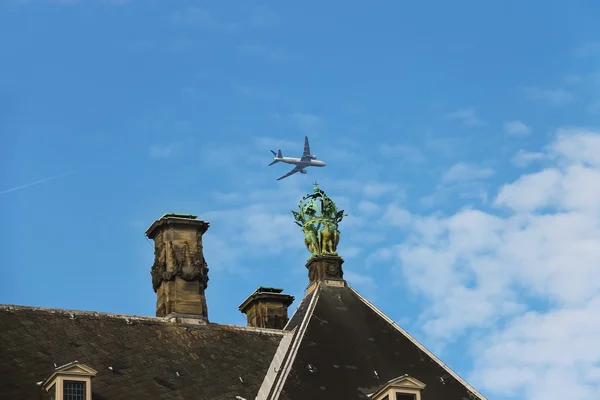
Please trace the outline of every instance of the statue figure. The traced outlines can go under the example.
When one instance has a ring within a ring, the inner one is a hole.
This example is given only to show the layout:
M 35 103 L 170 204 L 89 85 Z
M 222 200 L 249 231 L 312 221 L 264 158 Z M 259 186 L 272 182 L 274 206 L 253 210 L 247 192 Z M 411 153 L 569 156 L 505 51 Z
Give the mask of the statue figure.
M 305 244 L 311 255 L 310 259 L 320 255 L 337 255 L 336 249 L 340 239 L 340 233 L 338 229 L 339 224 L 345 215 L 344 210 L 338 211 L 337 207 L 334 201 L 327 196 L 323 190 L 319 189 L 316 182 L 313 193 L 307 195 L 300 201 L 299 208 L 299 212 L 293 210 L 292 213 L 296 224 L 300 226 L 305 236 Z
M 326 222 L 325 221 L 323 229 L 320 231 L 321 237 L 321 253 L 328 255 L 337 255 L 334 243 L 334 234 L 335 230 L 330 230 L 330 223 Z
M 302 229 L 305 235 L 305 244 L 307 248 L 311 253 L 311 254 L 316 255 L 321 254 L 321 250 L 318 239 L 317 234 L 313 227 L 307 226 L 303 226 Z

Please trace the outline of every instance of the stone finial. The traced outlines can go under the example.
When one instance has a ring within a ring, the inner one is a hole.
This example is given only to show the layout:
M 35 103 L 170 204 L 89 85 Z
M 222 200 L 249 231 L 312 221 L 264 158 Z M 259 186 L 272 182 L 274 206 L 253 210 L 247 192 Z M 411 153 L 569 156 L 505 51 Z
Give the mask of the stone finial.
M 313 192 L 303 197 L 300 203 L 298 212 L 292 211 L 296 224 L 300 226 L 305 236 L 305 245 L 311 254 L 306 265 L 309 270 L 309 278 L 311 283 L 316 280 L 327 279 L 343 279 L 343 272 L 341 266 L 343 261 L 336 251 L 340 239 L 339 224 L 346 215 L 343 210 L 339 210 L 334 202 L 315 182 Z

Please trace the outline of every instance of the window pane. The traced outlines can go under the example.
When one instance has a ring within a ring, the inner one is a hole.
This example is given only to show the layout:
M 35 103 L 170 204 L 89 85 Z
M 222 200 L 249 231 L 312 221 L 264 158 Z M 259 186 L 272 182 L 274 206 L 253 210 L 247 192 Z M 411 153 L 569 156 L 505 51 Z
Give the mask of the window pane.
M 385 397 L 380 400 L 389 400 L 389 395 L 386 395 Z
M 53 385 L 49 391 L 49 394 L 50 400 L 55 400 L 56 398 L 56 385 Z
M 86 386 L 85 388 L 85 381 L 64 381 L 63 390 L 63 400 L 85 400 L 86 396 L 85 395 Z
M 416 398 L 417 397 L 413 394 L 411 394 L 399 393 L 397 391 L 396 396 L 396 400 L 415 400 Z

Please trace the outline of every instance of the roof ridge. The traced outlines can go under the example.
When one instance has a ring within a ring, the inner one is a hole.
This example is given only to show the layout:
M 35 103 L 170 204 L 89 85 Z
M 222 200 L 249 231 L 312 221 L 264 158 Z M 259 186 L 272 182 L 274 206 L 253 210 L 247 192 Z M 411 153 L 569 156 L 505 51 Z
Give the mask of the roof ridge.
M 20 311 L 28 311 L 39 312 L 49 314 L 58 314 L 67 317 L 73 318 L 78 317 L 103 318 L 111 318 L 125 320 L 128 324 L 133 321 L 138 322 L 161 325 L 190 326 L 196 327 L 209 326 L 216 326 L 231 329 L 252 332 L 256 332 L 281 335 L 291 334 L 293 332 L 276 329 L 262 328 L 210 322 L 204 325 L 189 324 L 171 321 L 161 317 L 141 316 L 130 314 L 118 314 L 105 312 L 78 310 L 55 308 L 48 308 L 36 306 L 27 306 L 4 304 L 0 304 L 0 312 L 11 313 L 17 313 Z
M 480 393 L 443 362 L 422 344 L 390 318 L 356 291 L 355 289 L 348 285 L 348 288 L 364 303 L 383 319 L 391 325 L 427 355 L 445 370 L 460 383 L 471 392 L 482 400 L 487 400 L 487 398 Z
M 150 322 L 170 322 L 160 317 L 142 316 L 131 314 L 122 314 L 106 312 L 57 308 L 51 308 L 36 306 L 29 306 L 5 304 L 0 304 L 0 311 L 8 312 L 9 313 L 23 311 L 32 311 L 49 313 L 53 314 L 78 315 L 83 316 L 100 317 L 102 316 L 116 318 L 132 318 L 142 320 L 146 320 Z

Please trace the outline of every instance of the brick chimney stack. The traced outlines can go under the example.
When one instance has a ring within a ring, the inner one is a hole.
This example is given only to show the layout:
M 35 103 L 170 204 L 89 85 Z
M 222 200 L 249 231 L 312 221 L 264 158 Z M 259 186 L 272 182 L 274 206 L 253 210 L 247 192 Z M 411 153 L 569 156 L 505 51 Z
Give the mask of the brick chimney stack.
M 156 316 L 161 317 L 173 318 L 190 322 L 203 323 L 208 321 L 208 313 L 205 295 L 208 279 L 208 268 L 203 255 L 202 236 L 208 229 L 209 223 L 201 220 L 197 220 L 195 215 L 188 215 L 171 213 L 164 215 L 150 226 L 146 232 L 147 237 L 154 240 L 155 248 L 155 259 L 151 270 L 153 290 L 157 293 Z
M 239 310 L 247 316 L 247 324 L 251 327 L 279 329 L 283 329 L 288 321 L 288 308 L 294 300 L 293 296 L 282 293 L 283 289 L 263 287 L 260 287 L 239 306 Z

